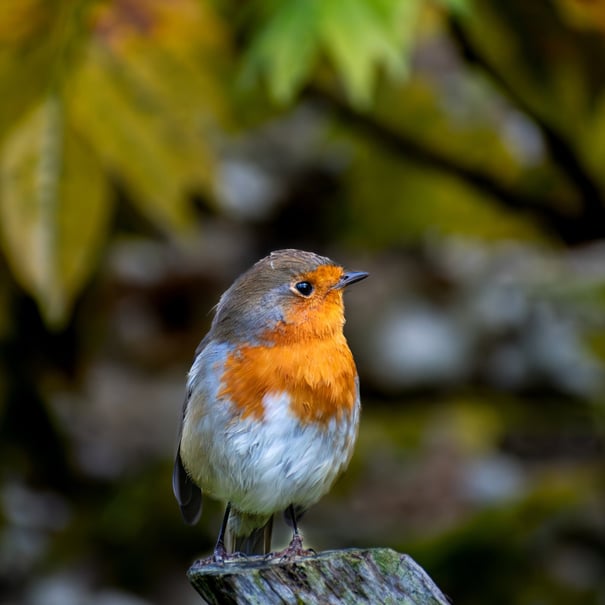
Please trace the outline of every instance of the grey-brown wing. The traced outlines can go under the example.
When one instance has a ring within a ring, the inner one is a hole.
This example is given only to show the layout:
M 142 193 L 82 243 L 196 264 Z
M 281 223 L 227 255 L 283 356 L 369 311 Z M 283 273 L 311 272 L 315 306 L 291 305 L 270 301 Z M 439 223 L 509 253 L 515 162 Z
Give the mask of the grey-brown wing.
M 173 492 L 180 508 L 182 516 L 185 522 L 189 524 L 195 524 L 199 520 L 202 510 L 202 491 L 192 480 L 184 467 L 180 453 L 180 444 L 184 419 L 187 411 L 187 406 L 191 395 L 188 391 L 183 407 L 178 439 L 179 446 L 176 454 L 172 477 L 172 484 Z M 208 334 L 202 339 L 195 352 L 195 359 L 210 341 L 210 334 Z
M 178 446 L 173 469 L 172 480 L 172 489 L 179 506 L 183 518 L 186 523 L 193 525 L 199 520 L 202 510 L 202 491 L 192 480 L 184 467 L 180 453 L 180 444 L 184 419 L 186 414 L 188 404 L 191 393 L 188 392 L 184 402 L 179 431 L 178 440 L 179 446 Z M 208 339 L 207 335 L 201 342 L 196 351 L 196 356 L 206 343 Z
M 173 492 L 179 505 L 184 521 L 189 524 L 195 524 L 199 520 L 202 510 L 202 490 L 193 482 L 184 468 L 180 454 L 180 446 L 177 452 L 173 470 L 172 481 Z

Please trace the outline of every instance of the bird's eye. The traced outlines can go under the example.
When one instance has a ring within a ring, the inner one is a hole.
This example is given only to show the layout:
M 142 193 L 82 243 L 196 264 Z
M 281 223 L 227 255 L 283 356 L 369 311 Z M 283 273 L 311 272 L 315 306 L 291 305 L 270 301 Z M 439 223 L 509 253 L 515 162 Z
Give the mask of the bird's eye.
M 306 281 L 302 281 L 295 284 L 296 290 L 302 295 L 306 297 L 310 296 L 313 292 L 314 288 L 312 284 Z

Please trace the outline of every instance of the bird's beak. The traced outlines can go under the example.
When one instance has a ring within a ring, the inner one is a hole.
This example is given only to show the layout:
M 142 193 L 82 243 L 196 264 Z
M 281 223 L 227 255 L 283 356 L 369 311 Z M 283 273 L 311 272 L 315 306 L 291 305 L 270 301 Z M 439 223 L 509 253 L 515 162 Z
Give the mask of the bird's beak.
M 364 279 L 370 275 L 366 272 L 352 271 L 346 271 L 334 287 L 334 289 L 343 289 L 351 284 L 355 283 Z

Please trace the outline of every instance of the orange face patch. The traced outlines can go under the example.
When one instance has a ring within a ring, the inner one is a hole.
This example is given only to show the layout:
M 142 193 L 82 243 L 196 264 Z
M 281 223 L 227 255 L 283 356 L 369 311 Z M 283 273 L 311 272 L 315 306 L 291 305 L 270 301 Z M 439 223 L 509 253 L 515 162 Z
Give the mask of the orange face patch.
M 341 289 L 334 289 L 343 274 L 343 268 L 331 265 L 323 265 L 312 271 L 298 276 L 293 282 L 293 286 L 300 281 L 306 281 L 313 285 L 314 291 L 309 297 L 298 296 L 291 299 L 284 311 L 285 321 L 274 334 L 270 335 L 269 340 L 281 344 L 317 338 L 327 338 L 336 333 L 341 333 L 344 320 L 343 294 Z

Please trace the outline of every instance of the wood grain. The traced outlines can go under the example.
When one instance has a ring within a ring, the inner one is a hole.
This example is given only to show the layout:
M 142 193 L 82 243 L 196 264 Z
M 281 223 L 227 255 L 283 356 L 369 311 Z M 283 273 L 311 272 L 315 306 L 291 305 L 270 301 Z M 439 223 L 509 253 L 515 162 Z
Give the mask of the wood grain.
M 204 600 L 213 605 L 282 605 L 319 604 L 324 605 L 358 604 L 449 605 L 449 601 L 426 573 L 410 556 L 385 548 L 368 549 L 349 549 L 322 552 L 312 556 L 298 557 L 287 560 L 257 556 L 228 561 L 223 564 L 208 564 L 194 563 L 188 572 L 188 579 Z

